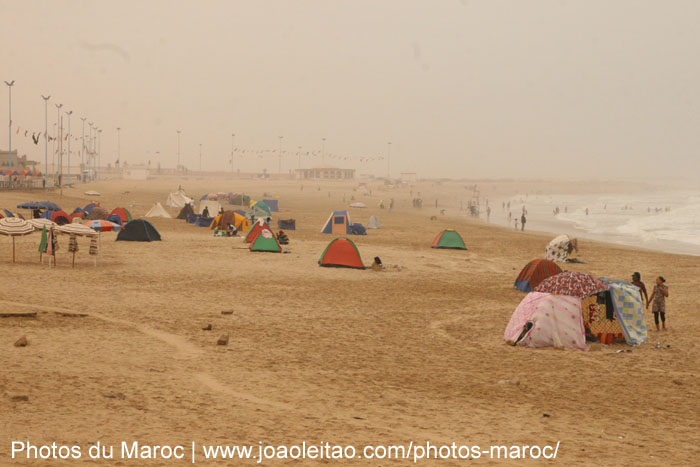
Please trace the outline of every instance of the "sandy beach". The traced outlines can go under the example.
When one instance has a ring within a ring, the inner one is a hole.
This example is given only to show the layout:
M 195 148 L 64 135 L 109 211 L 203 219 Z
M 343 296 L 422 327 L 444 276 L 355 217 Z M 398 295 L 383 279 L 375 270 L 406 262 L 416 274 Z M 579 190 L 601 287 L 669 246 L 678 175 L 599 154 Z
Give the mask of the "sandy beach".
M 50 193 L 0 193 L 0 207 L 12 209 L 22 201 L 50 199 L 69 211 L 94 199 L 107 208 L 126 206 L 137 218 L 181 184 L 191 197 L 218 190 L 244 192 L 259 200 L 265 192 L 280 199 L 278 218 L 296 218 L 298 231 L 289 231 L 291 254 L 252 254 L 240 238 L 214 238 L 209 230 L 174 219 L 152 219 L 164 241 L 151 243 L 114 242 L 114 233 L 102 233 L 99 265 L 94 267 L 84 239 L 73 270 L 64 240 L 54 269 L 38 262 L 38 234 L 17 240 L 17 264 L 11 264 L 11 242 L 0 237 L 2 312 L 37 312 L 35 318 L 0 318 L 0 465 L 76 465 L 77 461 L 10 460 L 11 441 L 28 440 L 33 444 L 79 445 L 86 452 L 94 441 L 116 445 L 124 441 L 151 444 L 257 444 L 288 445 L 325 442 L 353 446 L 419 443 L 490 445 L 560 444 L 557 461 L 563 465 L 692 465 L 700 452 L 700 380 L 697 318 L 699 258 L 581 240 L 579 257 L 587 264 L 568 264 L 565 269 L 624 279 L 639 270 L 650 289 L 655 275 L 664 274 L 670 287 L 667 332 L 655 332 L 648 312 L 649 342 L 641 347 L 593 345 L 591 351 L 536 350 L 505 345 L 501 336 L 512 312 L 524 296 L 512 283 L 525 262 L 541 257 L 551 234 L 520 232 L 471 220 L 457 208 L 465 190 L 463 182 L 417 183 L 410 190 L 423 192 L 424 208 L 412 209 L 409 188 L 385 191 L 378 182 L 371 182 L 372 196 L 363 198 L 354 190 L 358 182 L 307 184 L 302 191 L 298 182 L 191 178 L 142 181 L 104 181 Z M 349 210 L 353 220 L 365 224 L 370 215 L 377 215 L 384 228 L 354 238 L 366 265 L 377 255 L 390 268 L 382 271 L 319 268 L 317 260 L 332 236 L 319 233 L 331 210 L 346 209 L 353 195 L 369 208 Z M 469 251 L 434 250 L 429 247 L 437 232 L 450 226 L 462 234 Z M 89 461 L 94 465 L 173 465 L 172 459 Z M 352 460 L 343 463 L 359 465 L 409 465 L 406 461 Z M 378 200 L 396 199 L 394 211 L 378 210 Z M 424 461 L 424 465 L 463 465 L 463 460 Z M 16 348 L 12 343 L 25 334 L 30 345 Z M 231 336 L 228 346 L 215 345 L 222 333 Z M 308 460 L 265 463 L 330 464 Z M 488 466 L 498 462 L 483 458 L 474 461 Z M 99 198 L 81 194 L 97 189 Z M 511 461 L 527 465 L 544 461 Z

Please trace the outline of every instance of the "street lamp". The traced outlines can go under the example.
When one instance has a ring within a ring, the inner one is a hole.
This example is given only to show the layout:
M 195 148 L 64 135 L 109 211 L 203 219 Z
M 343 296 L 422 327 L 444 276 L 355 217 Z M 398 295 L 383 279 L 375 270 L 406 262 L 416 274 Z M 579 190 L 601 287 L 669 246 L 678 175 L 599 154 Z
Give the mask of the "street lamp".
M 301 152 L 302 146 L 298 146 L 298 169 L 301 169 L 301 163 L 300 165 L 301 157 Z
M 235 134 L 232 133 L 232 142 L 231 157 L 230 161 L 231 169 L 232 174 L 233 172 L 233 164 L 234 156 L 235 138 Z
M 387 178 L 391 179 L 390 178 L 390 161 L 391 151 L 390 153 L 391 146 L 391 142 L 387 142 Z
M 84 129 L 85 125 L 86 117 L 81 117 L 82 123 L 81 145 L 81 150 L 80 154 L 81 158 L 81 166 L 80 164 L 81 170 L 80 178 L 81 182 L 83 179 L 84 161 L 85 139 Z
M 117 162 L 120 163 L 120 127 L 116 127 L 117 131 L 118 147 L 118 157 Z
M 91 163 L 93 155 L 92 148 L 92 136 L 93 122 L 88 122 L 89 128 L 88 144 L 87 149 L 88 158 L 87 162 L 88 176 L 89 181 L 91 179 L 90 170 L 92 164 Z
M 322 138 L 322 162 L 326 161 L 325 160 L 325 145 L 326 137 Z
M 70 145 L 71 135 L 71 131 L 70 118 L 73 111 L 68 111 L 66 113 L 68 117 L 68 169 L 68 184 L 70 184 L 71 180 L 71 174 L 70 170 L 71 162 L 71 152 Z
M 180 138 L 181 130 L 177 130 L 178 138 L 178 144 L 177 159 L 177 163 L 176 172 L 180 164 Z
M 282 144 L 283 136 L 279 136 L 279 146 L 278 165 L 278 173 L 282 174 L 281 173 L 282 151 Z
M 47 132 L 48 126 L 48 100 L 50 99 L 50 95 L 48 96 L 44 96 L 40 96 L 44 99 L 45 103 L 45 130 L 44 134 L 45 144 L 45 164 L 44 183 L 44 187 L 48 187 L 48 136 Z
M 102 129 L 98 129 L 98 148 L 97 155 L 98 155 L 96 171 L 96 179 L 99 179 L 99 173 L 101 165 L 101 137 Z
M 60 110 L 64 104 L 55 104 L 57 111 L 57 127 L 56 134 L 58 135 L 57 142 L 57 146 L 58 154 L 57 152 L 58 165 L 60 165 L 56 168 L 55 179 L 59 178 L 58 177 L 58 173 L 62 171 L 62 158 L 61 160 L 62 152 L 62 137 L 61 133 L 62 127 L 60 119 Z M 59 181 L 59 186 L 61 185 L 61 181 Z
M 9 126 L 8 151 L 9 169 L 12 170 L 12 149 L 11 145 L 12 125 L 11 102 L 11 91 L 14 84 L 15 80 L 10 81 L 12 82 L 5 81 L 5 83 L 8 87 L 9 99 Z M 12 177 L 10 177 L 10 186 L 12 186 Z
M 200 151 L 199 152 L 199 171 L 201 175 L 202 169 L 202 145 L 200 142 L 199 147 Z

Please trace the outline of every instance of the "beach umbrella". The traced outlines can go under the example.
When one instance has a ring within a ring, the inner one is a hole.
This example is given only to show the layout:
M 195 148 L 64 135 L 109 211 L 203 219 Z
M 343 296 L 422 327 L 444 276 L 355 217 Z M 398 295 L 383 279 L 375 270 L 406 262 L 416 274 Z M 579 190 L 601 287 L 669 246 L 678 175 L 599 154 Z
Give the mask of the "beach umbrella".
M 3 235 L 12 237 L 13 245 L 13 264 L 15 261 L 15 237 L 31 234 L 35 231 L 34 227 L 24 220 L 16 217 L 12 217 L 10 218 L 6 218 L 0 219 L 0 235 Z
M 365 203 L 360 202 L 356 202 L 356 203 L 349 204 L 351 208 L 366 208 L 366 207 Z
M 91 191 L 87 191 L 83 194 L 90 196 L 100 196 L 100 193 L 96 191 L 92 190 Z
M 104 220 L 96 220 L 92 221 L 88 221 L 82 224 L 97 232 L 106 232 L 116 230 L 123 230 L 122 226 L 116 223 L 111 222 Z
M 38 219 L 33 219 L 27 220 L 27 223 L 31 225 L 35 230 L 41 230 L 45 227 L 50 228 L 57 225 L 52 221 L 48 219 L 44 218 L 36 218 Z
M 38 207 L 41 208 L 54 211 L 61 211 L 61 207 L 54 203 L 49 201 L 44 201 L 39 203 L 38 202 Z
M 89 227 L 85 225 L 77 223 L 68 224 L 55 228 L 59 233 L 66 234 L 73 236 L 95 237 L 99 234 Z M 76 251 L 72 250 L 72 267 L 76 266 L 75 265 L 75 257 Z M 74 237 L 72 237 L 71 241 L 74 241 Z M 77 242 L 75 246 L 77 250 Z M 70 250 L 70 244 L 69 246 L 69 252 Z M 95 265 L 96 267 L 96 260 Z
M 567 295 L 582 298 L 608 290 L 610 287 L 597 278 L 589 274 L 575 271 L 566 271 L 550 277 L 541 282 L 533 291 L 548 293 L 556 295 Z

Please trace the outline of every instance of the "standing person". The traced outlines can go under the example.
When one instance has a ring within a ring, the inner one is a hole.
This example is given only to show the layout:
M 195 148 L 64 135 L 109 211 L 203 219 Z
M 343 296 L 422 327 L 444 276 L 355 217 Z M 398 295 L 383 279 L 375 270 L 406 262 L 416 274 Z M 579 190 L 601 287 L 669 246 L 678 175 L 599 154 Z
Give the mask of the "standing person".
M 632 284 L 640 288 L 640 294 L 646 302 L 645 306 L 648 307 L 649 299 L 645 285 L 641 280 L 641 276 L 639 272 L 634 272 L 632 276 Z
M 489 206 L 487 206 L 487 222 L 490 222 L 491 207 Z
M 588 216 L 589 214 L 589 210 L 587 207 L 585 210 L 585 215 Z
M 518 230 L 518 221 L 517 216 L 514 221 L 514 224 L 515 230 Z
M 202 212 L 202 217 L 206 217 L 205 218 L 209 217 L 209 213 L 208 206 L 205 206 L 204 210 Z
M 523 213 L 520 220 L 521 222 L 521 231 L 524 231 L 524 229 L 527 219 L 526 221 L 525 213 Z
M 665 299 L 669 296 L 668 288 L 665 284 L 665 279 L 660 275 L 656 280 L 656 284 L 652 293 L 650 300 L 652 304 L 652 311 L 654 315 L 654 318 L 657 331 L 659 331 L 659 318 L 661 318 L 663 330 L 666 330 L 665 321 L 665 315 L 666 311 L 665 306 Z

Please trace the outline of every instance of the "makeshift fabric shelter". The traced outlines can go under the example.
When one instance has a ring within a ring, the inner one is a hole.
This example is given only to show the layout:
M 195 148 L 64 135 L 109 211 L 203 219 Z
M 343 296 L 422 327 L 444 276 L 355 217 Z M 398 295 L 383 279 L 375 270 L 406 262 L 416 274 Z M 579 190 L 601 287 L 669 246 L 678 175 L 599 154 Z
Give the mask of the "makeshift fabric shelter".
M 343 235 L 347 234 L 351 234 L 351 224 L 349 215 L 347 211 L 333 211 L 321 231 L 321 233 L 330 234 L 339 234 Z
M 88 191 L 87 191 L 83 194 L 90 196 L 100 196 L 100 193 L 96 191 L 92 190 Z
M 136 241 L 143 242 L 160 241 L 161 237 L 159 233 L 151 223 L 142 219 L 137 219 L 129 222 L 124 225 L 124 229 L 118 235 L 116 239 L 118 241 Z
M 165 218 L 171 218 L 170 214 L 164 209 L 160 202 L 156 202 L 152 208 L 146 213 L 144 217 L 148 217 L 150 218 L 154 217 Z
M 79 207 L 76 207 L 72 213 L 70 215 L 71 218 L 75 218 L 84 219 L 86 216 L 85 210 Z
M 252 217 L 253 216 L 257 218 L 266 217 L 271 217 L 271 211 L 268 205 L 262 201 L 260 201 L 253 203 L 251 200 L 250 212 L 249 210 L 248 217 Z
M 104 220 L 95 220 L 93 221 L 87 221 L 82 225 L 84 225 L 97 232 L 106 232 L 116 230 L 120 231 L 124 229 L 120 224 L 111 222 Z
M 268 207 L 271 212 L 279 212 L 279 201 L 276 199 L 263 199 L 262 202 Z
M 41 218 L 44 218 L 50 220 L 55 223 L 59 225 L 70 224 L 72 221 L 71 217 L 63 211 L 56 211 L 48 210 L 41 214 Z
M 278 219 L 278 228 L 286 230 L 296 230 L 296 228 L 295 219 Z
M 196 214 L 192 213 L 187 215 L 186 222 L 189 224 L 194 224 L 196 225 L 198 220 L 202 217 L 200 214 Z
M 544 280 L 562 272 L 558 265 L 552 261 L 544 259 L 536 259 L 529 262 L 520 272 L 515 281 L 514 287 L 523 292 L 530 292 Z
M 199 215 L 195 221 L 194 224 L 198 227 L 210 227 L 211 224 L 214 218 L 212 217 L 206 217 Z
M 568 255 L 575 251 L 577 251 L 578 247 L 576 239 L 572 239 L 567 235 L 560 235 L 552 240 L 547 246 L 545 250 L 545 259 L 557 262 L 566 262 L 568 259 Z
M 377 217 L 375 216 L 371 216 L 369 220 L 367 225 L 367 229 L 380 229 L 382 228 L 380 223 Z
M 249 243 L 253 241 L 255 238 L 261 231 L 266 230 L 272 232 L 271 227 L 261 219 L 256 221 L 250 229 L 246 234 L 245 238 L 245 242 Z
M 187 197 L 182 189 L 177 191 L 169 194 L 165 204 L 170 207 L 182 208 L 186 205 L 195 202 L 192 198 Z
M 515 310 L 504 332 L 504 340 L 513 344 L 519 344 L 529 347 L 554 347 L 587 350 L 586 338 L 581 306 L 581 299 L 577 297 L 536 292 L 531 292 L 523 299 Z
M 99 206 L 93 206 L 89 211 L 85 209 L 87 213 L 88 211 L 87 219 L 92 220 L 106 220 L 111 217 L 110 213 L 106 209 Z M 119 218 L 121 224 L 122 220 L 121 217 L 117 214 L 112 214 Z
M 208 215 L 212 218 L 220 213 L 221 209 L 221 205 L 218 201 L 214 200 L 204 200 L 200 202 L 198 214 L 203 214 L 205 206 L 208 210 Z
M 349 206 L 352 208 L 366 208 L 366 207 L 365 203 L 361 202 L 354 202 L 356 203 L 351 203 Z
M 99 204 L 97 203 L 88 203 L 83 209 L 88 215 L 92 210 L 94 208 L 99 206 Z
M 270 252 L 281 253 L 282 249 L 273 232 L 269 230 L 261 230 L 256 236 L 253 240 L 250 245 L 250 251 L 255 252 Z
M 358 223 L 352 223 L 350 226 L 350 233 L 354 235 L 367 235 L 366 229 L 365 228 L 362 224 Z
M 601 278 L 601 281 L 610 287 L 609 292 L 614 309 L 616 318 L 626 341 L 630 345 L 639 345 L 647 342 L 647 331 L 644 313 L 644 308 L 639 288 L 633 284 L 623 281 Z
M 362 269 L 366 268 L 362 262 L 359 251 L 353 241 L 347 238 L 336 238 L 330 242 L 322 254 L 318 262 L 320 266 L 329 267 L 340 267 Z
M 462 237 L 453 229 L 445 229 L 437 235 L 432 244 L 432 248 L 447 249 L 456 249 L 467 250 L 466 246 L 463 241 Z
M 133 219 L 131 214 L 126 208 L 118 207 L 114 209 L 113 209 L 110 215 L 115 215 L 119 216 L 122 222 L 122 225 L 132 220 Z
M 550 277 L 544 280 L 537 286 L 533 290 L 537 292 L 543 292 L 552 294 L 573 296 L 582 298 L 602 292 L 606 291 L 610 288 L 597 278 L 589 274 L 575 271 L 566 271 Z
M 209 228 L 213 230 L 215 228 L 224 229 L 228 228 L 228 225 L 233 225 L 237 230 L 242 232 L 250 230 L 250 222 L 246 217 L 234 211 L 225 211 L 224 213 L 216 216 L 211 223 Z
M 16 217 L 0 218 L 0 235 L 10 236 L 12 239 L 12 250 L 13 264 L 15 261 L 15 237 L 27 235 L 34 232 L 35 228 L 25 220 Z
M 182 208 L 179 213 L 177 217 L 177 219 L 187 219 L 189 214 L 194 214 L 194 211 L 192 205 L 193 204 L 187 203 Z

